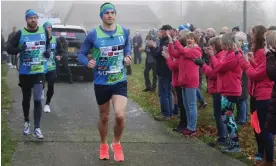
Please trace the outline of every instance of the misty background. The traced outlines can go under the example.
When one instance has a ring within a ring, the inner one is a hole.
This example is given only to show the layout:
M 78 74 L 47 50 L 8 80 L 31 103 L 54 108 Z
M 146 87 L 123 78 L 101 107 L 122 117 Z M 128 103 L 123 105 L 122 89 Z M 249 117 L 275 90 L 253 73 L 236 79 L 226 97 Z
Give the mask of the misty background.
M 211 27 L 215 29 L 217 34 L 220 32 L 222 27 L 227 26 L 231 30 L 235 26 L 239 26 L 243 32 L 243 1 L 232 1 L 228 0 L 222 1 L 202 1 L 148 1 L 150 2 L 142 1 L 108 1 L 113 3 L 117 10 L 117 15 L 116 22 L 131 30 L 132 36 L 136 30 L 140 30 L 144 34 L 146 34 L 150 28 L 159 28 L 164 24 L 169 24 L 176 28 L 180 25 L 188 22 L 194 24 L 196 27 L 204 29 Z M 60 18 L 62 23 L 62 24 L 77 25 L 83 25 L 87 31 L 89 31 L 102 22 L 99 16 L 100 7 L 105 1 L 98 1 L 94 2 L 86 1 L 55 1 L 52 0 L 48 1 L 1 1 L 1 23 L 5 40 L 12 29 L 13 25 L 19 28 L 26 26 L 25 17 L 25 11 L 31 8 L 40 13 L 50 13 Z M 261 24 L 267 27 L 276 24 L 276 1 L 247 1 L 247 26 L 252 26 Z

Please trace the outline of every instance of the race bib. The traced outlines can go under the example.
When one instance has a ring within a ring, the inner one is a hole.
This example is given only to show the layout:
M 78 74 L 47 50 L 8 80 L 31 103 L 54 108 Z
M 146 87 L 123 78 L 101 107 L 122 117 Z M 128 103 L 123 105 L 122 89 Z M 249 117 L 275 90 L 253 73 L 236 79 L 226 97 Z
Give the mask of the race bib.
M 123 68 L 124 68 L 123 64 L 123 60 L 124 56 L 123 47 L 117 46 L 110 46 L 106 47 L 101 47 L 100 50 L 100 54 L 99 61 L 97 67 L 98 73 L 101 75 L 105 75 L 112 74 L 121 73 Z

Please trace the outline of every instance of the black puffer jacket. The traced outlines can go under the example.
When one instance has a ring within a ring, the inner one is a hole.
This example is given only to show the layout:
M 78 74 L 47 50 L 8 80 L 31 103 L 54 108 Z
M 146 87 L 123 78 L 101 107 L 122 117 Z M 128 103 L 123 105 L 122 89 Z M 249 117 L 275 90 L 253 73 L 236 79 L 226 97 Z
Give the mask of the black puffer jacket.
M 269 52 L 267 56 L 266 65 L 267 65 L 266 68 L 267 74 L 270 79 L 270 80 L 274 81 L 274 86 L 272 92 L 269 108 L 267 119 L 267 122 L 265 126 L 268 131 L 274 134 L 276 134 L 276 83 L 276 52 L 273 54 Z

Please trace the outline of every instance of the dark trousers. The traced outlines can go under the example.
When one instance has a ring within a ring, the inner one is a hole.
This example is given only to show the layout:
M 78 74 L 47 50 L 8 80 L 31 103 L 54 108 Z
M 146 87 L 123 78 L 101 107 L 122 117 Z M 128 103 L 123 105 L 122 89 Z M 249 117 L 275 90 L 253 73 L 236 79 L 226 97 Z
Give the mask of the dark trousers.
M 17 64 L 17 55 L 11 55 L 11 62 L 13 66 L 16 66 Z
M 60 70 L 59 65 L 62 64 L 63 64 L 63 66 L 66 72 L 66 74 L 68 77 L 69 81 L 72 81 L 72 77 L 71 70 L 68 64 L 68 58 L 67 56 L 63 56 L 60 61 L 56 61 L 56 67 L 57 65 L 56 69 L 56 73 L 59 74 L 60 74 Z
M 156 63 L 147 63 L 146 61 L 145 65 L 144 74 L 145 84 L 147 89 L 156 89 L 157 82 L 156 67 Z M 149 77 L 149 73 L 152 69 L 152 77 L 153 75 L 152 81 L 152 85 Z
M 180 120 L 179 127 L 184 129 L 185 128 L 187 127 L 187 118 L 186 113 L 183 102 L 182 92 L 182 88 L 181 87 L 177 87 L 175 88 L 176 90 L 178 102 L 178 106 L 180 110 Z
M 45 75 L 43 74 L 37 74 L 35 75 L 19 75 L 19 85 L 21 88 L 23 96 L 22 104 L 24 117 L 25 122 L 29 122 L 29 118 L 30 102 L 32 94 L 32 90 L 33 90 L 34 110 L 34 127 L 36 128 L 40 128 L 40 124 L 42 109 L 42 105 L 41 100 L 42 92 L 44 85 L 45 79 Z
M 244 100 L 238 100 L 237 105 L 236 103 L 237 114 L 236 121 L 239 123 L 245 124 L 247 121 L 248 105 L 247 99 L 242 99 Z
M 202 87 L 202 83 L 203 79 L 202 80 L 203 74 L 202 68 L 199 68 L 199 87 L 198 87 L 201 91 Z
M 137 51 L 134 51 L 134 64 L 137 64 L 137 60 L 139 65 L 140 63 L 141 65 L 142 59 L 141 52 Z
M 171 78 L 161 77 L 159 75 L 158 80 L 158 90 L 160 101 L 161 111 L 162 115 L 166 116 L 167 117 L 171 117 L 173 112 L 172 105 L 172 93 Z
M 250 99 L 250 105 L 251 113 L 254 113 L 252 112 L 257 111 L 258 118 L 259 122 L 259 126 L 260 126 L 261 131 L 258 135 L 254 130 L 258 149 L 258 153 L 262 156 L 264 156 L 264 152 L 266 151 L 265 146 L 266 142 L 265 137 L 266 135 L 264 129 L 265 124 L 267 117 L 268 110 L 269 104 L 269 100 L 267 100 L 257 101 L 256 98 L 252 97 Z
M 217 134 L 219 139 L 221 140 L 225 140 L 226 138 L 226 126 L 222 120 L 222 116 L 220 115 L 222 115 L 221 104 L 221 95 L 219 94 L 215 94 L 211 95 L 213 96 L 213 113 L 215 118 L 217 130 Z
M 45 76 L 47 83 L 48 86 L 47 93 L 46 105 L 49 105 L 51 100 L 54 93 L 54 84 L 57 76 L 56 75 L 56 71 L 54 70 L 49 72 L 45 75 Z

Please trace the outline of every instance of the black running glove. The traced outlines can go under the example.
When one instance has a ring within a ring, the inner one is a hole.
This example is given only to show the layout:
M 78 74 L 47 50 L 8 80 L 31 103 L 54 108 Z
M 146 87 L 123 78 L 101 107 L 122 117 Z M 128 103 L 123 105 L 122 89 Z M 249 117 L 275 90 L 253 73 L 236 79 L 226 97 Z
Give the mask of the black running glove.
M 19 52 L 24 52 L 27 48 L 27 46 L 25 42 L 21 47 Z
M 46 50 L 43 54 L 45 58 L 49 58 L 51 54 L 51 50 Z

